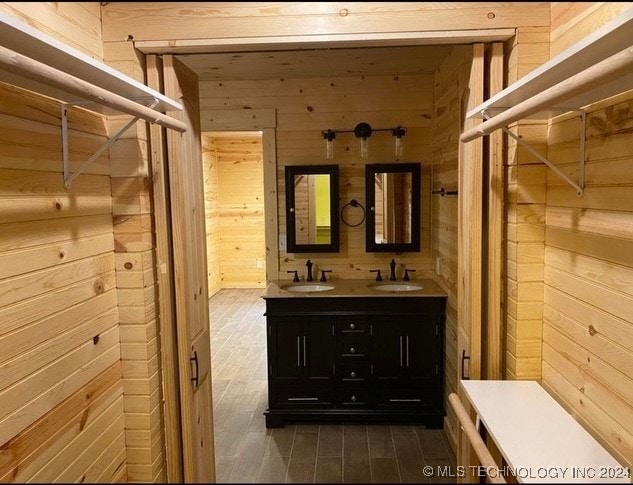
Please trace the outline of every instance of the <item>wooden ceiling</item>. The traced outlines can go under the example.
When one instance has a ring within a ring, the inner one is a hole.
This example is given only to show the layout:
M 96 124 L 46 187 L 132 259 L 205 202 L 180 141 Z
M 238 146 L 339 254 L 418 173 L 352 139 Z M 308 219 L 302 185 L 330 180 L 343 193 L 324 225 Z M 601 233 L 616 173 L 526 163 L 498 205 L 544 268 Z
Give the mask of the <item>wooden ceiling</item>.
M 179 55 L 179 59 L 196 72 L 201 80 L 246 80 L 332 77 L 353 76 L 427 74 L 434 72 L 453 46 L 443 45 L 425 45 L 418 46 L 303 50 Z

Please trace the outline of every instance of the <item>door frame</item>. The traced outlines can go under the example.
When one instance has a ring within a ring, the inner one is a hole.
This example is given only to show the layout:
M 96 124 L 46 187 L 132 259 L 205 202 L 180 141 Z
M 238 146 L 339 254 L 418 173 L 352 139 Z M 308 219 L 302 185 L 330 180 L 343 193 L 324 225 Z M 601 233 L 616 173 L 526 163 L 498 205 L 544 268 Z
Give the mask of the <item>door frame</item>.
M 209 110 L 201 109 L 201 133 L 220 131 L 260 131 L 262 135 L 262 147 L 263 167 L 265 234 L 266 256 L 266 284 L 279 278 L 278 219 L 278 196 L 276 142 L 276 130 L 277 122 L 275 109 L 246 110 L 239 109 L 217 110 Z M 250 115 L 249 111 L 257 111 L 256 116 L 244 116 L 245 111 Z
M 275 109 L 269 110 L 213 110 L 214 117 L 205 116 L 210 110 L 201 110 L 201 131 L 234 131 L 262 130 L 264 165 L 265 215 L 267 281 L 277 279 L 279 271 L 277 158 L 276 149 L 276 120 Z M 314 37 L 296 38 L 294 48 L 299 49 L 303 46 L 312 49 L 316 48 L 359 47 L 382 47 L 408 45 L 479 43 L 504 42 L 516 34 L 515 29 L 489 29 L 480 31 L 469 31 L 469 38 L 456 38 L 456 31 L 438 32 L 394 32 L 382 34 L 370 41 L 364 33 L 346 34 L 346 40 L 331 39 L 315 42 Z M 172 55 L 211 52 L 283 50 L 276 37 L 261 37 L 246 45 L 240 44 L 239 39 L 226 39 L 222 46 L 217 45 L 217 39 L 197 39 L 194 51 L 188 46 L 181 44 L 174 45 L 168 39 L 142 42 L 134 45 L 145 54 L 159 54 L 168 53 Z M 179 400 L 176 387 L 164 388 L 164 400 L 169 410 L 169 403 Z M 472 284 L 462 290 L 468 291 L 468 301 L 476 307 L 481 305 L 481 290 L 471 296 Z M 163 335 L 161 331 L 161 352 L 171 352 L 170 342 L 163 342 Z M 160 275 L 164 268 L 156 261 L 155 274 Z M 176 259 L 172 263 L 166 270 L 173 274 L 173 267 L 180 263 Z M 257 124 L 257 119 L 269 120 L 274 118 L 274 123 Z M 473 183 L 481 185 L 484 177 L 480 174 Z M 170 465 L 175 467 L 175 463 L 167 460 L 168 476 L 170 472 Z M 500 273 L 493 276 L 499 279 L 498 286 L 502 286 Z M 162 356 L 162 362 L 169 361 L 170 355 Z M 163 221 L 171 231 L 171 220 Z M 260 118 L 260 111 L 273 111 L 266 113 Z M 154 196 L 159 198 L 165 195 L 160 192 Z M 480 272 L 481 260 L 475 271 Z M 214 116 L 226 116 L 223 120 Z M 237 118 L 231 116 L 236 114 L 240 114 Z M 164 284 L 170 284 L 167 278 Z M 479 301 L 472 301 L 473 296 Z M 166 429 L 170 425 L 166 421 Z

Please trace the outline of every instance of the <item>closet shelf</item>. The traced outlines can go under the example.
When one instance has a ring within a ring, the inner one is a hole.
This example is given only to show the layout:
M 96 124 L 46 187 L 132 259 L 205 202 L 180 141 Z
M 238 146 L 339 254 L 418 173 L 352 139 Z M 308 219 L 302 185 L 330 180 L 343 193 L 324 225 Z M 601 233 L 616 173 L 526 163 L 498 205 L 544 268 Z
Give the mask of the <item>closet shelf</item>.
M 460 134 L 460 141 L 465 143 L 500 129 L 527 149 L 575 189 L 579 197 L 583 195 L 585 182 L 586 106 L 601 100 L 633 89 L 633 7 L 616 18 L 489 99 L 467 113 L 467 118 L 483 118 L 483 122 Z M 509 129 L 509 125 L 521 119 L 546 119 L 570 111 L 578 111 L 580 122 L 579 173 L 577 182 L 573 180 Z
M 65 187 L 69 188 L 73 180 L 78 176 L 115 142 L 135 123 L 140 119 L 180 132 L 187 131 L 187 124 L 162 112 L 182 111 L 182 105 L 135 80 L 30 26 L 0 11 L 0 81 L 27 89 L 58 100 L 61 106 L 62 167 Z M 69 106 L 78 106 L 107 115 L 126 114 L 133 116 L 131 120 L 105 143 L 72 174 L 69 160 L 68 111 Z
M 599 63 L 633 45 L 633 8 L 630 8 L 614 19 L 523 77 L 467 113 L 467 118 L 484 118 L 484 112 L 493 117 L 506 110 L 517 106 L 549 88 Z M 600 100 L 633 89 L 633 71 L 589 89 L 572 97 L 548 106 L 528 116 L 534 119 L 547 119 L 565 112 L 581 108 Z
M 58 70 L 65 74 L 72 73 L 73 77 L 114 94 L 135 102 L 143 108 L 158 102 L 153 108 L 156 112 L 182 111 L 182 105 L 105 64 L 92 58 L 72 47 L 0 11 L 0 46 L 15 53 Z M 92 99 L 79 96 L 73 91 L 69 92 L 63 88 L 53 86 L 24 74 L 17 73 L 15 69 L 5 64 L 0 70 L 0 81 L 28 89 L 70 104 L 84 105 L 87 109 L 109 115 L 119 113 L 117 109 L 97 103 Z

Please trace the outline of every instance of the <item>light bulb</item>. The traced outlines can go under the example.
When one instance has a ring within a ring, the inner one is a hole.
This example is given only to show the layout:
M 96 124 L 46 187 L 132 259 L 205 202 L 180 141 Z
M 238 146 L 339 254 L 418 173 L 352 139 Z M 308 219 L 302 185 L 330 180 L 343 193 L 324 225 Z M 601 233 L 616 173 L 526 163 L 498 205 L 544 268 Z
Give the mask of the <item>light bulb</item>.
M 403 152 L 403 142 L 401 137 L 395 137 L 395 156 L 399 157 L 402 156 Z
M 406 128 L 400 127 L 402 126 L 398 126 L 392 130 L 392 135 L 395 139 L 395 156 L 398 157 L 402 156 L 403 152 L 403 141 L 402 139 L 406 133 Z
M 360 152 L 361 158 L 367 158 L 368 156 L 368 139 L 365 137 L 361 137 L 360 140 Z
M 322 132 L 322 136 L 326 143 L 326 159 L 332 159 L 334 155 L 334 148 L 333 143 L 336 137 L 336 133 L 330 129 L 326 131 Z
M 332 140 L 326 140 L 326 159 L 332 159 L 334 155 L 334 141 Z

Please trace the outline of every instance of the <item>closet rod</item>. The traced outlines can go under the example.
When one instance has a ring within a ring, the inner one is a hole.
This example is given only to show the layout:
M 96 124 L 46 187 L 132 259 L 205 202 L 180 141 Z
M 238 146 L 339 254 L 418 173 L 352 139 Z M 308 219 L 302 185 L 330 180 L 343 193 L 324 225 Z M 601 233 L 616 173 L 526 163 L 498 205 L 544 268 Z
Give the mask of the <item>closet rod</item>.
M 0 47 L 0 67 L 12 73 L 34 80 L 96 103 L 179 132 L 184 132 L 188 129 L 186 124 L 178 120 L 114 93 L 89 83 L 83 80 L 17 53 Z
M 606 83 L 615 79 L 619 76 L 630 73 L 633 62 L 633 47 L 629 47 L 614 55 L 586 69 L 510 108 L 460 135 L 460 141 L 467 142 L 488 134 L 497 129 L 529 116 L 551 106 L 572 98 L 584 92 L 594 88 L 598 88 Z

